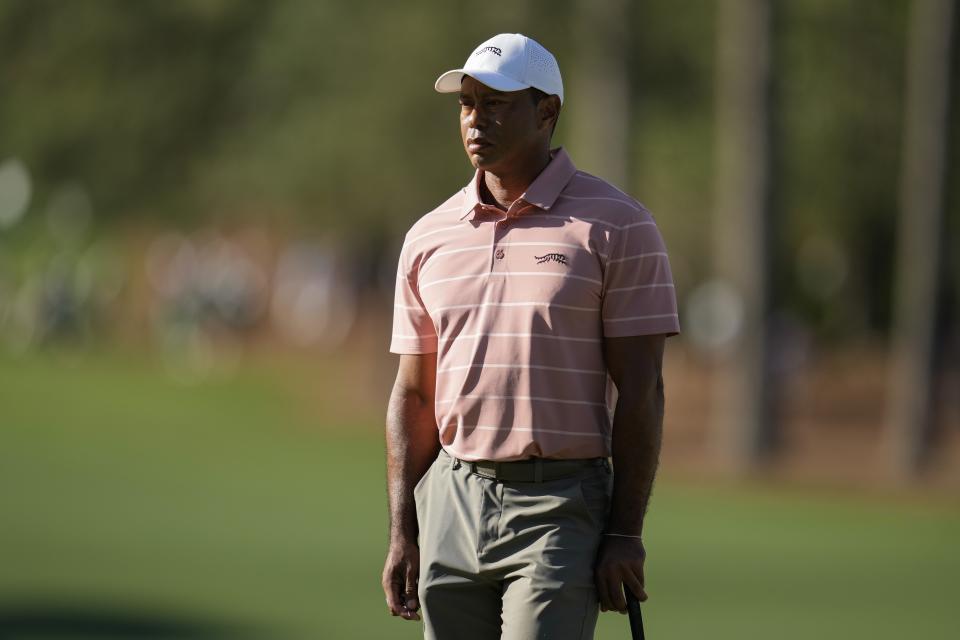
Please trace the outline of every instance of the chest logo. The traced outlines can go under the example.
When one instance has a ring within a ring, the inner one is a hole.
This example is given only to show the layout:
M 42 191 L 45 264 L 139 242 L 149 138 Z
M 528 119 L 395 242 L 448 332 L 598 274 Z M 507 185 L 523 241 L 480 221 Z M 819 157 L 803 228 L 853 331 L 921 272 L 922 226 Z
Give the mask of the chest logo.
M 548 262 L 554 262 L 565 265 L 568 265 L 567 257 L 563 254 L 559 253 L 548 253 L 542 256 L 534 256 L 538 264 L 542 264 Z

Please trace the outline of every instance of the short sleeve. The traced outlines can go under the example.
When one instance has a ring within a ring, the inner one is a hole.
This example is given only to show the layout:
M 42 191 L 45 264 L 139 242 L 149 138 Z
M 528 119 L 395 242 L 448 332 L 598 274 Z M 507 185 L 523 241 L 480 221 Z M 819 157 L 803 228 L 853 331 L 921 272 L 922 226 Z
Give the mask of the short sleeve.
M 393 320 L 393 328 L 390 349 L 391 353 L 404 354 L 420 354 L 437 352 L 437 334 L 431 318 L 418 294 L 417 272 L 407 267 L 402 251 L 397 272 Z
M 652 218 L 647 214 L 647 219 L 629 224 L 613 232 L 610 245 L 610 251 L 604 272 L 602 314 L 604 337 L 618 337 L 653 334 L 677 335 L 680 331 L 675 289 L 665 244 Z

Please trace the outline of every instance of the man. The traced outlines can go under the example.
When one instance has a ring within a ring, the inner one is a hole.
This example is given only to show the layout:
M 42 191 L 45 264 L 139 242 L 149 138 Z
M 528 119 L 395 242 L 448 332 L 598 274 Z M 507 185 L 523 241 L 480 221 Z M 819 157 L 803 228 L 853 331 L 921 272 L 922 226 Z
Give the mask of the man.
M 577 170 L 564 150 L 549 145 L 563 103 L 563 86 L 555 58 L 538 43 L 520 34 L 500 34 L 477 47 L 462 68 L 445 73 L 436 81 L 437 92 L 459 92 L 461 137 L 475 172 L 473 181 L 411 227 L 400 255 L 391 351 L 400 354 L 399 370 L 387 413 L 387 440 L 390 543 L 382 582 L 390 613 L 412 621 L 422 605 L 426 638 L 467 639 L 592 638 L 598 609 L 626 612 L 624 586 L 644 601 L 642 524 L 658 461 L 663 408 L 662 355 L 665 337 L 679 332 L 672 277 L 663 241 L 650 214 L 638 202 L 599 179 Z

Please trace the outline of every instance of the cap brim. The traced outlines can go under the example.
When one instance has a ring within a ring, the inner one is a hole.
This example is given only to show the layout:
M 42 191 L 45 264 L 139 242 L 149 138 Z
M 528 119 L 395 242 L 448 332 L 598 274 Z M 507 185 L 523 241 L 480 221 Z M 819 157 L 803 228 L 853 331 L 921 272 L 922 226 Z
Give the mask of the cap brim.
M 462 80 L 465 75 L 469 75 L 480 82 L 498 91 L 517 91 L 529 88 L 529 86 L 506 76 L 492 71 L 455 69 L 446 72 L 437 78 L 435 85 L 435 90 L 442 93 L 448 93 L 459 92 Z

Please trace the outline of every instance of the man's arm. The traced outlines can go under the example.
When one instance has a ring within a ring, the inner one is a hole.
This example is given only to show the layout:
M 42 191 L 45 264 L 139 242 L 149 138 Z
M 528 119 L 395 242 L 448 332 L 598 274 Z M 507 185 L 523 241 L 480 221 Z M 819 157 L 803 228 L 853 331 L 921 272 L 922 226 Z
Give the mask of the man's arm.
M 608 370 L 619 394 L 614 419 L 612 439 L 614 482 L 611 507 L 606 533 L 620 535 L 604 535 L 599 549 L 595 577 L 602 610 L 615 610 L 625 613 L 627 609 L 621 585 L 625 585 L 641 600 L 646 600 L 644 585 L 644 569 L 645 551 L 641 539 L 643 523 L 657 468 L 661 443 L 664 400 L 662 365 L 665 336 L 661 334 L 604 339 L 604 349 Z
M 440 448 L 435 416 L 434 402 L 436 367 L 436 353 L 417 355 L 402 355 L 396 380 L 390 398 L 386 422 L 387 482 L 390 522 L 389 549 L 382 577 L 382 585 L 391 614 L 410 620 L 418 620 L 417 582 L 419 577 L 419 550 L 417 542 L 418 528 L 413 492 L 414 488 L 436 457 Z

